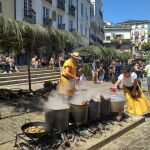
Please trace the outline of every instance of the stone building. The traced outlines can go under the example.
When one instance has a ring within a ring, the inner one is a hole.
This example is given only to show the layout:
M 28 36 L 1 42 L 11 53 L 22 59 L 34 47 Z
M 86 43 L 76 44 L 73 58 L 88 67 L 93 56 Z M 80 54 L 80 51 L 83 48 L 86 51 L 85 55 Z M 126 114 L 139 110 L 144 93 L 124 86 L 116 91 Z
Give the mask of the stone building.
M 92 7 L 91 8 L 91 20 L 90 35 L 90 44 L 102 44 L 104 39 L 104 25 L 103 20 L 102 5 L 102 0 L 91 0 Z
M 143 42 L 147 42 L 148 40 L 148 33 L 149 25 L 150 21 L 146 20 L 130 20 L 120 23 L 116 24 L 123 27 L 127 27 L 131 28 L 131 37 L 132 49 L 139 50 L 141 49 L 141 45 Z
M 89 40 L 90 22 L 90 12 L 91 4 L 89 0 L 0 0 L 0 15 L 2 15 L 9 18 L 19 20 L 25 20 L 31 23 L 37 24 L 44 25 L 44 26 L 52 24 L 53 27 L 66 30 L 74 30 L 80 33 L 84 36 L 85 45 L 89 44 Z
M 105 25 L 105 40 L 104 42 L 106 46 L 112 46 L 115 41 L 116 44 L 116 48 L 123 49 L 129 49 L 129 48 L 133 50 L 140 50 L 141 48 L 141 44 L 148 41 L 148 30 L 149 24 L 150 22 L 147 20 L 130 20 L 125 22 L 114 24 L 116 25 L 109 24 L 109 26 L 107 22 Z

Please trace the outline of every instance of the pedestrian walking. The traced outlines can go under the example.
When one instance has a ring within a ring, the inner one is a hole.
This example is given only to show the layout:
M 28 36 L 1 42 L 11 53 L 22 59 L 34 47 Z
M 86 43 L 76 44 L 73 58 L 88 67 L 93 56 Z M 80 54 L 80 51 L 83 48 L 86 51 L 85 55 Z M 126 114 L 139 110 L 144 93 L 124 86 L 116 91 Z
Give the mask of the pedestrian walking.
M 149 61 L 144 70 L 147 72 L 147 81 L 148 91 L 150 95 L 150 61 Z
M 97 66 L 97 62 L 95 61 L 93 61 L 92 66 L 92 79 L 94 82 L 95 84 L 97 82 L 98 78 Z

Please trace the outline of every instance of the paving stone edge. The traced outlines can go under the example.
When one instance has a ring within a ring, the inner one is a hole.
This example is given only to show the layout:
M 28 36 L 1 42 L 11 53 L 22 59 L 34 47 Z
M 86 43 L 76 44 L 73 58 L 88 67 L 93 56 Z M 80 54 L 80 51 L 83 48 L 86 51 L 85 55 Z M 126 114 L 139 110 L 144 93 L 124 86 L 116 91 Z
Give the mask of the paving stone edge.
M 86 150 L 98 150 L 105 145 L 109 143 L 117 138 L 121 136 L 127 132 L 138 126 L 144 122 L 145 122 L 145 117 L 143 117 L 141 118 L 135 122 L 122 129 L 108 137 L 103 140 L 96 143 L 97 144 L 91 145 L 91 146 L 86 148 Z

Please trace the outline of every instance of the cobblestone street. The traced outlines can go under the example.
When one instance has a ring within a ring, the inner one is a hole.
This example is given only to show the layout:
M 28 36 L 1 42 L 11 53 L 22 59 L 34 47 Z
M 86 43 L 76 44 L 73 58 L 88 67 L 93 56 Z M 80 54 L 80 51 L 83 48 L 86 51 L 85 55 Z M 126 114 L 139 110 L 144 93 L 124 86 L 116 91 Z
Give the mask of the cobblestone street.
M 130 131 L 125 134 L 112 142 L 101 148 L 100 150 L 150 150 L 150 118 L 147 118 L 145 123 L 143 123 L 137 127 Z

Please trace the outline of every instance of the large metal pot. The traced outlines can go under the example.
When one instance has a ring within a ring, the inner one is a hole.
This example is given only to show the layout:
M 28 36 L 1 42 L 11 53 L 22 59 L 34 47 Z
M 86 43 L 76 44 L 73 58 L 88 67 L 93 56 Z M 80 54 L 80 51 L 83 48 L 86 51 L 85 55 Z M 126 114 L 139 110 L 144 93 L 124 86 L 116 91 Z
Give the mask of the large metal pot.
M 110 114 L 110 107 L 111 109 L 110 99 L 104 99 L 106 100 L 101 100 L 100 111 L 100 117 L 104 119 L 106 119 Z
M 69 112 L 70 112 L 69 108 L 65 108 L 67 109 L 55 110 L 48 110 L 45 115 L 45 120 L 49 127 L 50 128 L 52 127 L 61 131 L 64 131 L 68 129 L 69 121 Z
M 100 101 L 94 101 L 91 103 L 89 103 L 88 108 L 88 121 L 95 121 L 99 119 L 100 117 Z
M 79 125 L 83 124 L 87 124 L 88 112 L 88 105 L 87 104 L 83 105 L 70 104 L 71 113 L 71 117 L 73 117 L 74 122 Z
M 124 106 L 125 102 L 123 97 L 121 96 L 112 95 L 111 98 L 111 112 L 123 112 L 124 108 Z

